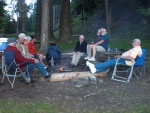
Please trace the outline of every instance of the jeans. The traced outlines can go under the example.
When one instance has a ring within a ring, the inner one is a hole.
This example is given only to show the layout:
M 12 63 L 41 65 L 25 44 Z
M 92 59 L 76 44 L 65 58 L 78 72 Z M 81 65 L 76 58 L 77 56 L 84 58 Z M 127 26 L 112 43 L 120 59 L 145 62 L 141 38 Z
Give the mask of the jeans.
M 108 61 L 101 63 L 95 64 L 96 72 L 102 72 L 110 68 L 110 67 L 114 67 L 116 63 L 117 60 L 108 60 Z M 125 60 L 123 59 L 119 59 L 118 62 L 120 64 L 126 65 Z
M 35 64 L 29 64 L 25 67 L 23 71 L 28 70 L 27 74 L 26 72 L 26 77 L 28 78 L 32 77 L 31 76 L 32 69 L 33 71 L 36 67 L 42 76 L 47 76 L 48 72 L 46 70 L 43 66 L 41 62 L 39 60 L 38 64 L 33 63 Z

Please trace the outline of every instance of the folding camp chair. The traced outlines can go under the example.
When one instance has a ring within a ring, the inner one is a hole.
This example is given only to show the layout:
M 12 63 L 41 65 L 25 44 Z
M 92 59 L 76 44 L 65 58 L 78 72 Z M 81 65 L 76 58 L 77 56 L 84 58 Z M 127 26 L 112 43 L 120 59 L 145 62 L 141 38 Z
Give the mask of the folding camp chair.
M 146 53 L 146 49 L 142 49 L 142 53 L 141 57 L 139 57 L 136 61 L 134 65 L 133 72 L 133 74 L 137 77 L 135 78 L 139 79 L 143 76 L 145 75 L 145 67 Z
M 28 63 L 16 64 L 15 60 L 14 53 L 13 51 L 7 51 L 9 52 L 4 52 L 4 55 L 2 57 L 2 71 L 3 75 L 2 79 L 2 83 L 3 85 L 4 79 L 6 76 L 8 80 L 11 85 L 11 89 L 13 89 L 16 76 L 17 77 L 21 77 L 21 76 L 25 79 L 27 83 L 28 83 L 32 82 L 30 80 L 30 78 L 26 78 L 25 73 L 27 72 L 28 74 L 28 67 L 26 68 L 27 69 L 22 71 L 19 67 L 20 65 L 24 65 Z M 11 77 L 14 79 L 9 78 Z
M 132 75 L 135 75 L 137 79 L 140 79 L 142 75 L 143 76 L 145 72 L 145 63 L 146 53 L 146 49 L 142 49 L 142 55 L 135 60 L 136 61 L 132 60 L 133 64 L 133 65 L 130 66 L 126 65 L 118 64 L 118 60 L 120 59 L 117 59 L 116 64 L 114 68 L 113 75 L 112 73 L 112 78 L 110 79 L 123 82 L 129 82 L 132 77 Z M 125 73 L 125 75 L 121 74 L 118 73 Z M 123 67 L 120 67 L 121 66 Z

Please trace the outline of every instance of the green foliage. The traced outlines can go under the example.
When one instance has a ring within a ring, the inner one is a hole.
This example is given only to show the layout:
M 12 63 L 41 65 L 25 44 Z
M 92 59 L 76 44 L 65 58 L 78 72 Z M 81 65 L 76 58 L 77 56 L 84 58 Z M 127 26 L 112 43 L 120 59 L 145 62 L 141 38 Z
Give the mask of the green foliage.
M 96 6 L 96 1 L 98 0 L 72 0 L 71 5 L 71 11 L 74 15 L 75 12 L 78 16 L 79 13 L 80 15 L 83 10 L 84 7 L 84 11 L 85 11 L 87 15 L 92 15 L 94 13 Z
M 82 32 L 82 22 L 81 17 L 76 17 L 78 18 L 74 18 L 72 21 L 71 26 L 72 30 L 72 34 L 81 34 Z
M 7 18 L 6 13 L 3 8 L 5 4 L 5 3 L 0 1 L 0 30 L 4 30 L 6 28 L 7 22 Z
M 141 12 L 141 14 L 143 14 L 145 16 L 150 16 L 150 8 L 147 8 L 141 7 L 137 10 Z

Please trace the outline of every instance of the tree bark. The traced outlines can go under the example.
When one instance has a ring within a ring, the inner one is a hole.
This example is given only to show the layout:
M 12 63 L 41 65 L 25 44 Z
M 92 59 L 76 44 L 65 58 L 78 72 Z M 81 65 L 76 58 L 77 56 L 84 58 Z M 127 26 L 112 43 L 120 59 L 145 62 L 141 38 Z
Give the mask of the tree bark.
M 62 7 L 61 11 L 60 24 L 60 30 L 59 37 L 62 42 L 65 42 L 70 43 L 71 41 L 71 29 L 70 14 L 70 0 L 62 0 Z
M 42 17 L 42 0 L 37 0 L 37 4 L 36 13 L 36 23 L 35 32 L 35 36 L 37 39 L 41 39 L 41 31 Z
M 106 27 L 109 37 L 110 35 L 110 28 L 109 15 L 108 2 L 110 0 L 105 0 L 105 4 L 106 14 Z
M 46 49 L 49 41 L 48 37 L 49 39 L 49 16 L 50 18 L 49 13 L 50 9 L 49 4 L 50 0 L 42 0 L 42 18 L 41 33 L 41 42 L 40 51 L 45 53 L 46 51 Z
M 50 8 L 49 15 L 49 38 L 55 38 L 53 30 L 53 11 L 52 4 L 52 0 L 50 0 L 49 3 L 49 10 Z

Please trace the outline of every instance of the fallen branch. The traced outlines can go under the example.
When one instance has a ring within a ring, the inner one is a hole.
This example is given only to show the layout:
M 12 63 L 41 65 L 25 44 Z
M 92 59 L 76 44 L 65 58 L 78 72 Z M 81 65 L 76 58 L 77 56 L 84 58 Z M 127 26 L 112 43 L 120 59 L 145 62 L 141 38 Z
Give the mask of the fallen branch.
M 84 96 L 84 98 L 88 98 L 87 97 L 95 95 L 101 92 L 102 90 L 102 89 L 96 93 L 92 93 Z

